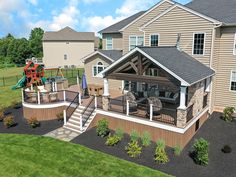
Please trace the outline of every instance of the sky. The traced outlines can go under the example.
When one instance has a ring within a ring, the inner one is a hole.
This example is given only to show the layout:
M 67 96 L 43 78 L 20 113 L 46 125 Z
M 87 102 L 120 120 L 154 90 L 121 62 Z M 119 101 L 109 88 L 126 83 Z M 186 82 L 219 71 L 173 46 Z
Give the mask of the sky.
M 39 27 L 46 31 L 57 31 L 67 26 L 71 27 L 77 31 L 88 31 L 97 32 L 102 29 L 115 23 L 131 15 L 142 10 L 146 10 L 152 6 L 159 2 L 159 0 L 0 0 L 0 37 L 3 37 L 10 33 L 17 37 L 24 37 L 28 38 L 29 34 L 32 28 Z M 191 0 L 177 0 L 177 2 L 185 4 Z

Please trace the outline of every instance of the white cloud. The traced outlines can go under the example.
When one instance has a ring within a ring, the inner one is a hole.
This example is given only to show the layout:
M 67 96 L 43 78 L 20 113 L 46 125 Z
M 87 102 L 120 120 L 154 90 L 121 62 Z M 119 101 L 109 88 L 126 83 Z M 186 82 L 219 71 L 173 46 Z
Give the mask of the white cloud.
M 29 3 L 35 6 L 39 5 L 38 4 L 38 1 L 36 0 L 28 0 Z

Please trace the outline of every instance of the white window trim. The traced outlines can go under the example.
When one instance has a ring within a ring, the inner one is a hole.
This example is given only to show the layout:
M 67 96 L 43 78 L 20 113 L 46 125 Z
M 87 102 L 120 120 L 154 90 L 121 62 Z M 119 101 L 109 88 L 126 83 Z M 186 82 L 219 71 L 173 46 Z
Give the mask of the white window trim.
M 99 74 L 98 71 L 98 67 L 103 67 L 103 70 L 107 67 L 105 66 L 102 61 L 99 61 L 98 61 L 96 65 L 92 65 L 92 76 L 95 77 Z M 96 67 L 97 75 L 94 75 L 94 67 Z M 102 64 L 103 65 L 98 65 L 98 63 L 101 62 Z
M 230 92 L 234 92 L 235 94 L 236 90 L 231 90 L 231 83 L 234 82 L 232 79 L 233 72 L 236 72 L 236 69 L 232 70 L 231 71 L 230 77 L 229 90 Z
M 205 47 L 206 41 L 206 33 L 204 32 L 195 32 L 193 33 L 192 46 L 192 55 L 195 56 L 204 56 L 205 54 L 205 49 L 206 45 Z M 203 54 L 194 54 L 194 41 L 195 37 L 194 39 L 195 35 L 196 34 L 204 34 L 204 43 Z
M 236 47 L 235 49 L 236 41 L 236 34 L 235 32 L 234 38 L 234 42 L 233 51 L 233 55 L 236 55 Z
M 151 48 L 151 36 L 156 35 L 158 36 L 158 47 L 160 43 L 160 34 L 158 33 L 152 33 L 154 34 L 150 34 L 149 37 L 149 45 Z
M 113 50 L 113 38 L 109 36 L 107 37 L 106 38 L 106 50 Z M 111 38 L 111 45 L 112 45 L 111 49 L 108 49 L 107 44 L 108 38 Z
M 136 47 L 138 44 L 138 37 L 143 37 L 143 47 L 144 45 L 144 35 L 130 35 L 129 38 L 129 51 L 131 51 L 130 46 L 130 38 L 132 37 L 136 37 Z

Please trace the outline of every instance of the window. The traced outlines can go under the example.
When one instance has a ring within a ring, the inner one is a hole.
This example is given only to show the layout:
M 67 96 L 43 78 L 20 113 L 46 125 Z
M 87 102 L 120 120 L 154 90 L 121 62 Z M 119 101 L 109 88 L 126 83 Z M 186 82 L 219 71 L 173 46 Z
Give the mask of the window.
M 64 54 L 64 60 L 67 60 L 67 54 Z
M 234 43 L 233 54 L 236 55 L 236 34 L 235 32 Z
M 159 42 L 159 35 L 155 34 L 157 35 L 151 35 L 150 38 L 150 46 L 158 46 Z
M 196 33 L 194 34 L 193 49 L 193 54 L 196 55 L 203 55 L 204 53 L 204 48 L 205 34 L 203 33 Z
M 129 50 L 131 50 L 135 48 L 137 46 L 143 46 L 144 40 L 143 36 L 130 36 L 129 41 Z
M 106 67 L 105 68 L 102 62 L 98 62 L 97 65 L 93 66 L 93 75 L 94 77 L 105 69 Z
M 236 91 L 236 70 L 234 71 L 232 71 L 231 74 L 231 88 L 230 86 L 231 91 Z
M 106 50 L 112 50 L 113 48 L 113 42 L 112 37 L 107 37 L 106 40 Z

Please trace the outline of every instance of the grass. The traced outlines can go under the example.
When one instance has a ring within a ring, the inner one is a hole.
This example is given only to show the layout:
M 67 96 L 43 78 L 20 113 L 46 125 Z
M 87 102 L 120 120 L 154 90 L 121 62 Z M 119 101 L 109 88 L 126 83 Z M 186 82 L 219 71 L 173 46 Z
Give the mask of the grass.
M 167 177 L 168 175 L 155 170 L 126 161 L 117 158 L 97 151 L 91 150 L 80 145 L 60 141 L 49 138 L 36 136 L 0 134 L 0 139 L 0 157 L 1 161 L 0 170 L 0 176 L 9 177 L 33 176 L 42 177 L 52 177 L 50 176 L 65 177 L 75 176 L 82 177 L 94 177 L 92 176 L 101 177 L 126 177 L 130 176 L 135 177 L 153 177 Z
M 0 108 L 3 107 L 1 108 L 6 108 L 12 105 L 12 103 L 16 102 L 20 102 L 21 100 L 21 90 L 17 89 L 19 90 L 15 90 L 13 91 L 9 86 L 7 87 L 0 87 Z
M 6 68 L 0 69 L 0 76 L 3 77 L 9 77 L 19 75 L 21 76 L 23 72 L 23 67 L 13 67 L 9 68 Z

